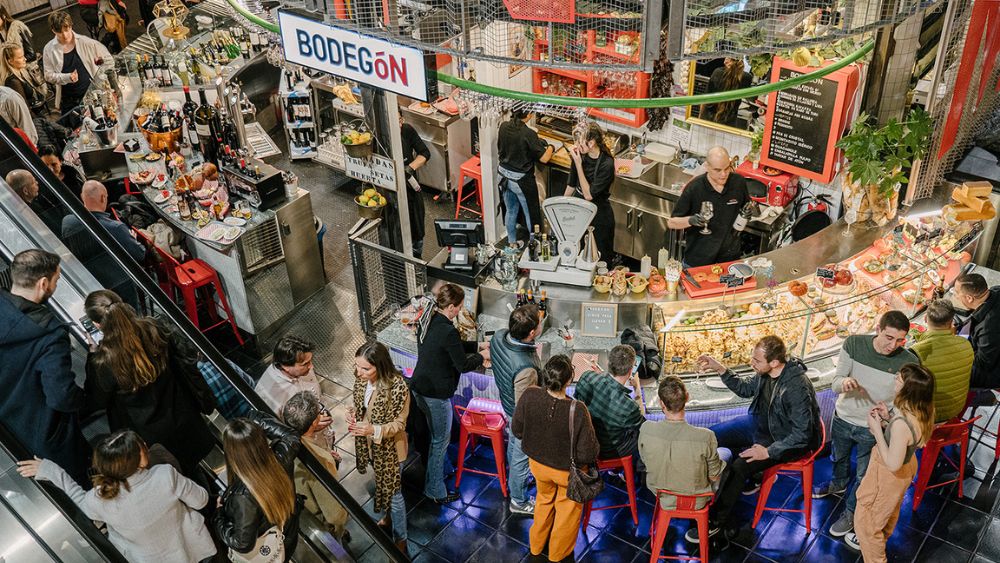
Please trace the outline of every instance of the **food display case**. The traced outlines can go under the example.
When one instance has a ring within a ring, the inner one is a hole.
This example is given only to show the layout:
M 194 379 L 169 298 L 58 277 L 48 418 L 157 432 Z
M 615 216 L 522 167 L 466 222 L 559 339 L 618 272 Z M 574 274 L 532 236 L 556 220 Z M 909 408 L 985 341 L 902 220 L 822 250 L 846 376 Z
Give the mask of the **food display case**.
M 657 335 L 666 373 L 695 374 L 697 357 L 702 354 L 713 354 L 728 366 L 737 369 L 747 366 L 754 343 L 763 336 L 774 334 L 786 341 L 790 353 L 807 361 L 837 353 L 844 338 L 850 335 L 873 332 L 880 315 L 891 309 L 901 310 L 912 318 L 938 293 L 942 295 L 972 259 L 967 249 L 982 231 L 982 222 L 948 224 L 939 214 L 904 221 L 846 260 L 826 265 L 797 279 L 775 284 L 766 261 L 756 260 L 757 289 L 692 300 L 665 301 L 652 304 L 652 328 Z

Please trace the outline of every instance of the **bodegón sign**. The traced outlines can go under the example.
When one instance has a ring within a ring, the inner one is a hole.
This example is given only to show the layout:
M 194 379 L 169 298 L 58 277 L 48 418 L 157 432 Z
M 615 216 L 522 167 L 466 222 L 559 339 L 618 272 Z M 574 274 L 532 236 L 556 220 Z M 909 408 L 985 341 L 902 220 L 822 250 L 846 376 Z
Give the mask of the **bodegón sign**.
M 278 17 L 285 58 L 288 62 L 304 66 L 424 101 L 428 101 L 428 86 L 424 55 L 420 50 L 318 22 L 293 13 L 281 10 Z

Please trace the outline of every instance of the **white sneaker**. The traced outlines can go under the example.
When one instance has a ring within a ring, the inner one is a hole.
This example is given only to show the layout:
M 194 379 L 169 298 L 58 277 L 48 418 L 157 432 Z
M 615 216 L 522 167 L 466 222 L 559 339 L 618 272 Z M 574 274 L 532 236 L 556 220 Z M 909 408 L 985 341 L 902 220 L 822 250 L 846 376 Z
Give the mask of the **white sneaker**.
M 529 498 L 525 503 L 521 504 L 515 502 L 512 499 L 509 504 L 509 509 L 512 514 L 527 515 L 533 515 L 535 506 L 534 499 Z
M 855 550 L 860 551 L 861 547 L 856 535 L 853 531 L 844 536 L 844 541 L 846 545 Z

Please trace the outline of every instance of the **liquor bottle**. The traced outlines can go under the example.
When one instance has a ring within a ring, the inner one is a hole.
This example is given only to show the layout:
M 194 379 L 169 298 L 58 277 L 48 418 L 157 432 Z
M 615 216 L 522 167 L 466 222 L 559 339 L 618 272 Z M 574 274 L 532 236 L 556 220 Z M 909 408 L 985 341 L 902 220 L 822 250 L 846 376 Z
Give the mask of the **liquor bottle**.
M 547 236 L 546 234 L 541 234 L 541 245 L 540 254 L 541 260 L 545 262 L 549 261 L 551 257 L 550 252 L 550 248 Z
M 205 156 L 209 161 L 216 161 L 218 156 L 218 146 L 216 143 L 216 131 L 217 109 L 208 103 L 204 88 L 199 88 L 200 105 L 195 113 L 195 124 L 198 135 L 201 141 L 202 149 Z
M 533 293 L 531 289 L 527 289 L 527 298 L 526 303 L 529 304 L 535 304 Z
M 258 165 L 254 166 L 253 174 L 253 178 L 258 179 L 262 178 L 261 174 L 260 169 Z
M 547 298 L 546 291 L 542 290 L 539 306 L 540 318 L 544 319 L 547 313 Z
M 187 196 L 187 189 L 182 187 L 178 186 L 176 190 L 177 203 L 179 216 L 183 220 L 191 220 L 192 216 L 192 211 Z
M 526 297 L 525 290 L 521 289 L 519 289 L 517 295 L 517 305 L 518 307 L 522 306 L 526 304 Z
M 539 225 L 535 224 L 533 232 L 529 235 L 528 248 L 530 261 L 538 261 L 540 254 L 540 244 Z
M 942 278 L 933 290 L 932 296 L 934 300 L 942 299 L 945 297 L 946 291 L 944 285 L 944 281 Z
M 752 215 L 752 202 L 748 201 L 742 208 L 734 222 L 733 229 L 738 232 L 742 232 L 746 227 Z

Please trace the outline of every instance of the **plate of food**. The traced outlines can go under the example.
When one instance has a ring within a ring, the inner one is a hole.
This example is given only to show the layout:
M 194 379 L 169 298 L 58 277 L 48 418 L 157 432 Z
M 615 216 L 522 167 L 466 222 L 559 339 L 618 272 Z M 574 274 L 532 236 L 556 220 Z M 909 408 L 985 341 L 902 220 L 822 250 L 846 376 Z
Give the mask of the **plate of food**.
M 223 222 L 227 225 L 237 227 L 241 227 L 246 224 L 246 220 L 242 218 L 230 216 L 230 217 L 225 218 Z
M 776 176 L 782 174 L 782 171 L 772 167 L 766 166 L 763 169 L 763 174 L 770 176 Z
M 161 154 L 157 152 L 151 152 L 145 156 L 145 160 L 149 162 L 154 162 L 158 161 L 162 158 L 162 154 Z
M 129 160 L 135 162 L 142 161 L 147 157 L 146 153 L 137 152 L 130 155 L 128 156 Z
M 166 184 L 167 179 L 165 174 L 160 173 L 155 176 L 152 182 L 152 186 L 158 189 L 162 187 Z
M 239 227 L 234 226 L 230 226 L 230 227 L 219 229 L 223 234 L 222 240 L 226 242 L 232 242 L 237 238 L 243 233 L 243 229 Z
M 162 204 L 168 202 L 173 194 L 168 190 L 162 190 L 157 193 L 153 200 L 157 204 Z
M 151 170 L 142 170 L 134 173 L 130 173 L 129 177 L 132 182 L 139 185 L 147 185 L 153 180 L 155 173 Z
M 865 271 L 872 274 L 876 274 L 881 272 L 884 270 L 884 266 L 881 260 L 874 258 L 867 260 L 863 263 L 863 267 Z

